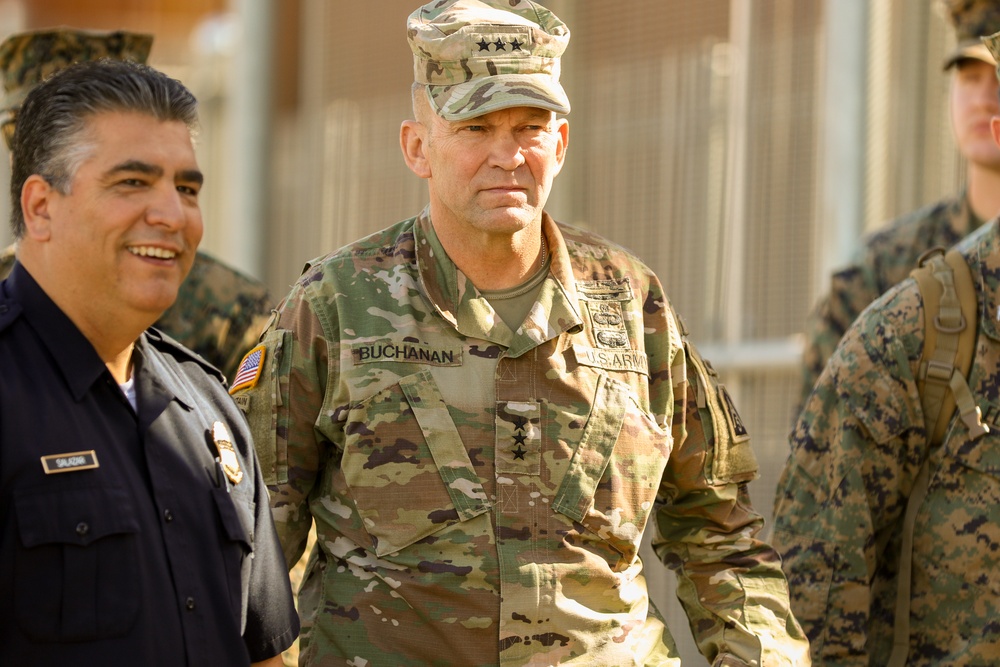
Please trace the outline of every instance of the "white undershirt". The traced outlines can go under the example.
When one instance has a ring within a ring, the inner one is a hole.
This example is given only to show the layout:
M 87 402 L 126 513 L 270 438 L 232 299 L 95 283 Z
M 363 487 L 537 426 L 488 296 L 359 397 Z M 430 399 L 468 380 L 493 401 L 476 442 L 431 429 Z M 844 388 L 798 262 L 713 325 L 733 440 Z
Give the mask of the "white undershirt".
M 119 385 L 123 393 L 133 409 L 137 411 L 137 406 L 135 382 L 134 376 L 133 374 L 126 382 Z

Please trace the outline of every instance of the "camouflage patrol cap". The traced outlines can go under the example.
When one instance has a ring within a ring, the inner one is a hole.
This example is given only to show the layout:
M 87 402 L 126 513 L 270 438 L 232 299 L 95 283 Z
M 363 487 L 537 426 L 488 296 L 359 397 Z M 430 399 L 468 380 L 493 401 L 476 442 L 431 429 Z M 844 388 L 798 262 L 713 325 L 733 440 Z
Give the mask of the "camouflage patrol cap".
M 118 31 L 109 32 L 87 31 L 68 28 L 52 29 L 19 33 L 9 36 L 0 46 L 0 70 L 3 74 L 5 95 L 0 108 L 0 128 L 9 147 L 12 138 L 16 113 L 30 90 L 56 71 L 73 63 L 108 58 L 145 63 L 150 51 L 153 39 L 152 35 Z
M 414 56 L 414 76 L 417 83 L 425 85 L 433 109 L 446 120 L 463 120 L 506 108 L 524 106 L 537 107 L 564 114 L 570 111 L 569 99 L 559 82 L 560 58 L 570 38 L 569 28 L 549 10 L 530 0 L 437 0 L 423 6 L 410 15 L 407 22 L 408 40 Z
M 1000 29 L 1000 0 L 945 0 L 944 5 L 949 18 L 955 30 L 956 47 L 946 58 L 943 64 L 945 71 L 965 59 L 973 59 L 982 61 L 995 66 L 998 62 L 981 41 L 981 37 L 992 34 Z

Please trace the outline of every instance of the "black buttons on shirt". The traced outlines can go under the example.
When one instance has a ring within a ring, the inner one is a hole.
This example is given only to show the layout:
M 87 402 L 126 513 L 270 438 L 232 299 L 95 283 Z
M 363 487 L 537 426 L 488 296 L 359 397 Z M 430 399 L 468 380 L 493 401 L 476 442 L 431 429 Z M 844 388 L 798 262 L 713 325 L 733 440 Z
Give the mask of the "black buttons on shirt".
M 89 525 L 85 522 L 79 522 L 76 527 L 76 532 L 78 536 L 82 537 L 86 536 L 89 532 Z
M 170 522 L 173 520 L 173 516 L 171 510 L 167 509 L 166 508 L 163 512 L 163 517 L 166 522 Z
M 185 605 L 187 610 L 192 612 L 195 608 L 195 601 L 193 597 L 188 597 L 186 600 Z

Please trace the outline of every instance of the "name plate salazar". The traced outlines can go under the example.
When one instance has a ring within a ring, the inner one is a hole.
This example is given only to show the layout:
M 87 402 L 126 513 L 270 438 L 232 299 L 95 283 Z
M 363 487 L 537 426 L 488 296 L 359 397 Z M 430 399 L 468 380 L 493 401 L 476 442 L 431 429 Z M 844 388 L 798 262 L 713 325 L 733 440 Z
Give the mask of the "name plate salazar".
M 83 451 L 51 455 L 40 457 L 45 474 L 52 474 L 98 468 L 99 464 L 96 453 L 93 449 L 88 451 Z

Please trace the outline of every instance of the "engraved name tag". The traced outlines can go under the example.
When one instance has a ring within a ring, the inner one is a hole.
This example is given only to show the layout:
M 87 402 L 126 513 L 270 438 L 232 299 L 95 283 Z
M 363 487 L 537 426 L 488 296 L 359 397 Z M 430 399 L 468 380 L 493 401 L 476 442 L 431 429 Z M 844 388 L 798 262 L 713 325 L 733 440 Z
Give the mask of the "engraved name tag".
M 52 474 L 98 468 L 99 464 L 94 450 L 84 451 L 50 455 L 41 457 L 41 460 L 45 474 Z

